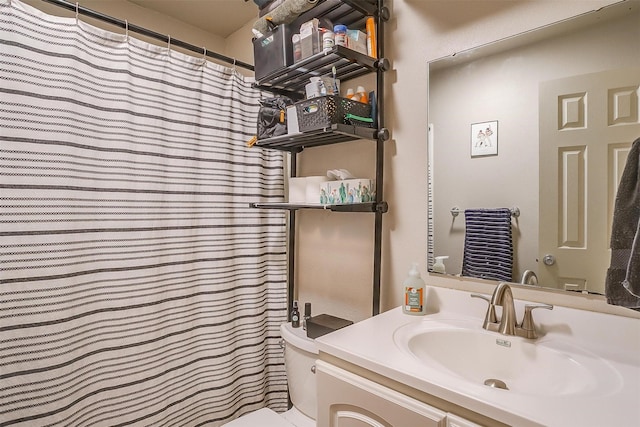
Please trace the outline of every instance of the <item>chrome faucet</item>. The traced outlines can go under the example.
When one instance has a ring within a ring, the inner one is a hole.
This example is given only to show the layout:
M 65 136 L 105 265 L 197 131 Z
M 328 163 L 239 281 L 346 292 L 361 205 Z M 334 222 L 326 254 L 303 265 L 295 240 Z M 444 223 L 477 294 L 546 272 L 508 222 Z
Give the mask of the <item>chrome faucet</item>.
M 521 283 L 522 284 L 536 286 L 538 285 L 538 281 L 537 276 L 534 271 L 530 270 L 525 270 L 525 271 L 522 276 L 520 284 Z
M 477 294 L 470 294 L 474 297 L 483 299 L 489 303 L 483 324 L 483 328 L 490 331 L 498 332 L 504 335 L 518 336 L 530 339 L 536 339 L 537 335 L 532 315 L 532 310 L 536 308 L 553 309 L 553 305 L 543 304 L 526 304 L 522 323 L 518 324 L 515 311 L 515 307 L 511 288 L 509 284 L 505 282 L 500 282 L 494 290 L 491 298 Z M 502 306 L 502 313 L 499 320 L 498 320 L 495 308 L 497 306 Z

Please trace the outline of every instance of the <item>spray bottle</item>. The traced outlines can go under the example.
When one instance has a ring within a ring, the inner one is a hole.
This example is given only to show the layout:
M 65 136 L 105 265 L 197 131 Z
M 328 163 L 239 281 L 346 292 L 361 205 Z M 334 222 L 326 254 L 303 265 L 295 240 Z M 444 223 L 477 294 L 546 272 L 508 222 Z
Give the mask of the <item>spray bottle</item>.
M 426 286 L 418 270 L 418 263 L 414 262 L 409 272 L 407 277 L 403 283 L 404 293 L 404 297 L 403 312 L 412 315 L 422 315 L 426 314 Z

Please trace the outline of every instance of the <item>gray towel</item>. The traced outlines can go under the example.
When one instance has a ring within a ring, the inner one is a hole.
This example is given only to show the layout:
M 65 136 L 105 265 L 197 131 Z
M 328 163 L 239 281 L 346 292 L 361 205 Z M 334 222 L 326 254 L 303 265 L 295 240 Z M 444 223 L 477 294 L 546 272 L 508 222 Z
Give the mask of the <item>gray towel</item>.
M 613 218 L 611 244 L 611 263 L 606 275 L 605 292 L 608 303 L 640 310 L 640 155 L 640 137 L 633 142 L 633 143 L 625 166 L 616 197 Z

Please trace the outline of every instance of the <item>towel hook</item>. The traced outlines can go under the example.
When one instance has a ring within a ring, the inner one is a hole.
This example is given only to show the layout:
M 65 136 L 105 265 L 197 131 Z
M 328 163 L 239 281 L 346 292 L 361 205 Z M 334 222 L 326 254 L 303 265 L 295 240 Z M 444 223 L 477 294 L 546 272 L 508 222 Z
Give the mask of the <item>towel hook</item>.
M 460 208 L 456 206 L 454 206 L 450 211 L 453 218 L 457 217 L 460 213 Z

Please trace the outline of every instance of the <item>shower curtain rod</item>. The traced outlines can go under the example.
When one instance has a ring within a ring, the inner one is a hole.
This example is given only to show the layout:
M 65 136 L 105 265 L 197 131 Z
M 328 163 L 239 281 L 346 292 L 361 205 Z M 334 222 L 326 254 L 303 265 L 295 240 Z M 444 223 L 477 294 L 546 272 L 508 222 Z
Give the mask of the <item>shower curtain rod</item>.
M 193 52 L 199 53 L 233 65 L 253 71 L 255 66 L 218 53 L 209 51 L 205 48 L 196 46 L 157 32 L 121 20 L 81 6 L 77 3 L 73 3 L 63 0 L 41 0 L 89 17 L 97 19 L 136 33 L 162 41 L 173 46 L 177 46 Z

